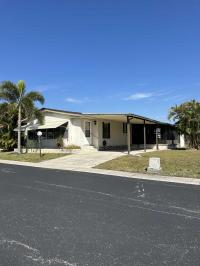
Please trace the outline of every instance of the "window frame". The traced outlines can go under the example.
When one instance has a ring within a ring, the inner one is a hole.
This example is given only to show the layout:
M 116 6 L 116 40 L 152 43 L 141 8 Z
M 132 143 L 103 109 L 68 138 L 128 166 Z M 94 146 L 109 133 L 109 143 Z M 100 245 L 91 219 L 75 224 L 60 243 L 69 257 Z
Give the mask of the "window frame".
M 125 122 L 123 122 L 123 134 L 127 134 L 127 123 Z
M 86 138 L 91 138 L 91 128 L 92 124 L 91 126 L 91 121 L 84 121 L 84 133 Z M 87 125 L 88 123 L 89 127 L 88 129 L 86 125 Z M 88 133 L 90 134 L 87 134 Z
M 103 139 L 110 139 L 111 135 L 111 126 L 110 122 L 103 122 L 102 125 L 102 135 Z

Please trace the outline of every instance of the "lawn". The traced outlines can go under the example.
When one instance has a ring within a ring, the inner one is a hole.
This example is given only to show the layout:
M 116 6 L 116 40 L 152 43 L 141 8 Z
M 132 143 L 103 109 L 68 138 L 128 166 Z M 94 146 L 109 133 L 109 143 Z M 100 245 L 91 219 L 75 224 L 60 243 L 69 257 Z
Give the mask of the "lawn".
M 192 150 L 170 150 L 168 151 L 158 151 L 142 154 L 139 156 L 135 156 L 131 155 L 123 156 L 118 158 L 96 166 L 96 168 L 112 170 L 115 170 L 133 172 L 146 173 L 146 168 L 148 167 L 149 157 L 158 157 L 161 159 L 161 163 L 162 171 L 159 173 L 162 175 L 176 176 L 189 177 L 193 177 L 200 178 L 200 151 Z
M 31 153 L 19 154 L 12 152 L 0 152 L 0 160 L 12 160 L 17 161 L 30 162 L 34 162 L 34 163 L 57 158 L 64 156 L 68 155 L 67 154 L 59 153 L 50 153 L 42 154 L 42 156 L 40 159 L 40 155 L 36 153 Z

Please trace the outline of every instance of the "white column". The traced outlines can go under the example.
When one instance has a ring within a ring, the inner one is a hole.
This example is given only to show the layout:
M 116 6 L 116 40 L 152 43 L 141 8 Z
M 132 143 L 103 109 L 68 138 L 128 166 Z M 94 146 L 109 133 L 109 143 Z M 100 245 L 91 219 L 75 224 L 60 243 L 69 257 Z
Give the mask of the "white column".
M 185 148 L 185 138 L 184 134 L 181 134 L 180 137 L 180 148 Z

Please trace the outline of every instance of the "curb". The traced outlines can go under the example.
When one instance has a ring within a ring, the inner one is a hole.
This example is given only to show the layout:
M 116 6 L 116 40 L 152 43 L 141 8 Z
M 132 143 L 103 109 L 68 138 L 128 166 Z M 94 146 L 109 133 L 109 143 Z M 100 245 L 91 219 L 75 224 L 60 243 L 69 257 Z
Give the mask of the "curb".
M 147 180 L 163 182 L 177 183 L 180 184 L 200 185 L 200 179 L 194 178 L 166 176 L 156 175 L 143 174 L 139 173 L 134 173 L 118 171 L 100 169 L 92 168 L 76 168 L 72 167 L 68 168 L 65 168 L 50 166 L 43 165 L 43 163 L 36 163 L 24 162 L 16 161 L 4 160 L 0 160 L 0 164 L 6 164 L 24 166 L 35 167 L 39 168 L 54 169 L 64 171 L 71 171 L 82 172 L 98 174 L 107 175 L 137 179 Z

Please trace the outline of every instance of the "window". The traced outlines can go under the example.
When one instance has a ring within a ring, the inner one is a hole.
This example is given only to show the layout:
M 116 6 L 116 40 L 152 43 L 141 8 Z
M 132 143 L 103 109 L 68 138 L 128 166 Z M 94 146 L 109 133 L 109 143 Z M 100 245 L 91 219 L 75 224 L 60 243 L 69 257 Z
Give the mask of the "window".
M 42 134 L 42 139 L 46 139 L 47 135 L 47 130 L 45 129 L 46 130 L 41 130 Z
M 91 135 L 90 129 L 91 125 L 89 121 L 85 121 L 85 137 L 90 138 L 90 133 Z
M 48 129 L 47 132 L 47 139 L 54 139 L 54 129 Z
M 123 133 L 125 133 L 126 135 L 127 131 L 127 123 L 123 123 Z
M 56 139 L 60 137 L 64 137 L 65 132 L 66 128 L 67 127 L 63 126 L 61 127 L 55 128 L 53 132 L 54 139 Z
M 104 123 L 103 121 L 103 138 L 108 139 L 110 138 L 110 123 Z
M 42 138 L 43 140 L 48 139 L 56 139 L 60 137 L 61 136 L 62 138 L 67 131 L 67 138 L 68 136 L 68 123 L 66 123 L 62 126 L 58 127 L 54 129 L 54 128 L 43 129 L 39 130 L 41 129 L 36 130 L 28 131 L 28 139 L 32 140 L 36 140 L 38 139 L 37 132 L 40 130 L 42 133 Z
M 33 140 L 37 139 L 37 136 L 36 131 L 28 131 L 28 139 Z

